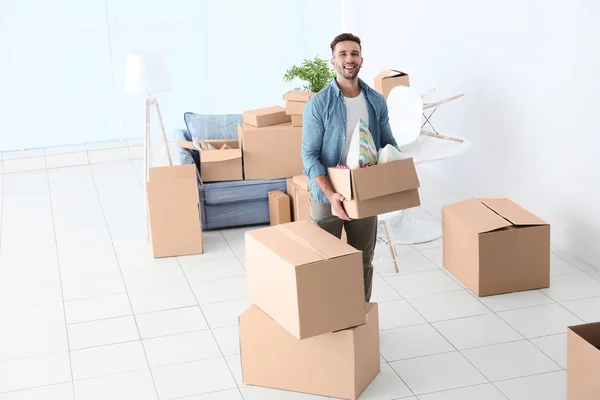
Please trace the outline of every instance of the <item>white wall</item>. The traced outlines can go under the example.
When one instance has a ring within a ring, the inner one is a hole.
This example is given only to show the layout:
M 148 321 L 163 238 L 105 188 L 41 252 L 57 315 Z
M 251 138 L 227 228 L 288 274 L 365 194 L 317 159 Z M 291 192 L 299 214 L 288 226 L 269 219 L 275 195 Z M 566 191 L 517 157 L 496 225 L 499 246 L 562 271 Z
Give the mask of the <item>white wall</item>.
M 123 93 L 124 53 L 134 50 L 162 51 L 166 56 L 173 86 L 171 91 L 158 94 L 167 131 L 184 126 L 183 113 L 187 111 L 202 113 L 239 113 L 247 109 L 283 103 L 282 94 L 296 85 L 282 81 L 286 68 L 318 55 L 329 59 L 329 42 L 340 30 L 340 3 L 336 1 L 319 1 L 285 2 L 274 0 L 239 1 L 235 0 L 105 0 L 1 0 L 0 5 L 0 78 L 0 151 L 92 142 L 144 136 L 143 99 Z
M 404 1 L 346 0 L 347 28 L 359 35 L 363 41 L 365 62 L 361 77 L 370 82 L 375 74 L 388 68 L 404 70 L 411 75 L 411 86 L 423 91 L 434 87 L 448 93 L 467 92 L 465 97 L 438 109 L 431 122 L 444 133 L 465 135 L 473 141 L 473 150 L 462 158 L 433 164 L 430 169 L 453 185 L 459 194 L 470 196 L 500 195 L 509 197 L 551 223 L 553 241 L 564 249 L 573 252 L 589 263 L 600 267 L 600 159 L 600 128 L 596 117 L 600 108 L 600 58 L 598 54 L 600 3 L 593 0 L 524 1 L 512 0 L 497 2 L 458 0 Z

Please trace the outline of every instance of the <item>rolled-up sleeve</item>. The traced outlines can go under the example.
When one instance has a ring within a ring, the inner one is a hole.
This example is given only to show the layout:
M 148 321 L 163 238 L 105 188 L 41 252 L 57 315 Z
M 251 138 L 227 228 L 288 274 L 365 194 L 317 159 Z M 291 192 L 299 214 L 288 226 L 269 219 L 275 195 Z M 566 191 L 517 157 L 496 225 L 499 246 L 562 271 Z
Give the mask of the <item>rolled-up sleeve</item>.
M 380 135 L 381 133 L 380 141 L 380 145 L 382 149 L 388 144 L 390 144 L 400 151 L 393 135 L 389 121 L 388 108 L 385 99 L 382 103 L 380 121 Z
M 326 175 L 326 169 L 321 162 L 321 151 L 323 140 L 324 131 L 325 131 L 322 118 L 318 112 L 318 106 L 312 97 L 305 106 L 303 114 L 303 124 L 302 143 L 301 150 L 304 169 L 304 174 L 313 179 L 321 175 Z

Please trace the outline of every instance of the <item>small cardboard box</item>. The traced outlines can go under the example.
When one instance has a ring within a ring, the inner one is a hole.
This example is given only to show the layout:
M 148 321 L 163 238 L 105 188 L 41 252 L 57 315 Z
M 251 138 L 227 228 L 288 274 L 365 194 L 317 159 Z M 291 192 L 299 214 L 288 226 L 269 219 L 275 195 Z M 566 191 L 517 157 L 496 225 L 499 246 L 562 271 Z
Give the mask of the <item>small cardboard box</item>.
M 278 191 L 270 191 L 268 194 L 269 205 L 270 219 L 270 225 L 277 225 L 291 222 L 290 197 L 286 194 L 281 191 L 277 190 Z
M 291 120 L 292 126 L 297 127 L 299 127 L 303 126 L 303 115 L 291 115 Z
M 197 171 L 195 164 L 178 165 L 150 168 L 149 179 L 146 186 L 147 196 L 148 218 L 152 250 L 154 258 L 199 254 L 203 253 L 202 231 L 200 216 Z
M 396 70 L 386 70 L 378 74 L 374 79 L 374 88 L 377 92 L 381 93 L 384 97 L 386 99 L 393 88 L 397 86 L 410 86 L 409 74 Z
M 420 198 L 418 190 L 420 184 L 412 157 L 368 167 L 353 169 L 343 169 L 332 167 L 328 168 L 328 175 L 334 190 L 346 199 L 343 203 L 344 209 L 350 218 L 355 219 L 368 217 L 390 212 L 420 206 Z
M 301 153 L 302 127 L 292 127 L 290 123 L 281 124 L 258 128 L 246 124 L 238 125 L 238 138 L 241 142 L 243 153 L 244 178 L 247 180 L 262 179 L 287 178 L 295 175 L 302 174 L 303 168 Z
M 302 115 L 306 104 L 306 102 L 298 101 L 286 101 L 286 114 L 291 115 Z
M 310 189 L 308 183 L 308 177 L 305 175 L 297 175 L 292 178 L 292 180 L 294 187 L 294 220 L 297 221 L 306 220 L 310 220 Z
M 442 207 L 443 251 L 444 266 L 455 275 L 478 296 L 484 296 L 545 288 L 550 286 L 550 225 L 508 199 L 497 198 L 471 199 Z
M 568 327 L 567 334 L 567 398 L 570 400 L 595 400 L 600 399 L 600 322 Z
M 295 338 L 302 339 L 347 328 L 365 323 L 365 307 L 362 252 L 351 247 L 309 221 L 299 221 L 250 231 L 245 235 L 248 299 L 277 322 Z
M 316 94 L 314 92 L 300 91 L 288 91 L 288 92 L 284 94 L 283 98 L 285 101 L 289 101 L 306 102 L 312 97 Z
M 255 127 L 262 127 L 280 124 L 283 123 L 290 122 L 291 120 L 290 116 L 286 114 L 286 109 L 281 106 L 271 106 L 247 111 L 243 112 L 243 122 Z
M 380 355 L 378 308 L 377 303 L 366 303 L 366 324 L 352 328 L 317 336 L 303 340 L 297 340 L 254 304 L 239 317 L 239 326 L 242 378 L 244 384 L 294 391 L 343 399 L 356 400 L 377 375 L 380 371 Z
M 239 141 L 235 140 L 205 140 L 218 150 L 205 150 L 200 153 L 200 172 L 203 182 L 227 181 L 243 179 L 242 157 L 242 152 L 239 146 Z M 229 148 L 223 149 L 224 144 Z

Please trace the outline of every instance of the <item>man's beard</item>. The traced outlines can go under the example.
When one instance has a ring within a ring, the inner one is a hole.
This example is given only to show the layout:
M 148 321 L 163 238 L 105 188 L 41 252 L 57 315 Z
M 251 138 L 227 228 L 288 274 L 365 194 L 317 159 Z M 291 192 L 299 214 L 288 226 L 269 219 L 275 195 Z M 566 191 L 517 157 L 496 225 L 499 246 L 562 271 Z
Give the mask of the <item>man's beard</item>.
M 355 63 L 355 67 L 353 71 L 349 71 L 344 68 L 344 65 L 340 66 L 338 66 L 338 71 L 342 77 L 348 80 L 352 80 L 356 78 L 361 68 L 361 66 Z

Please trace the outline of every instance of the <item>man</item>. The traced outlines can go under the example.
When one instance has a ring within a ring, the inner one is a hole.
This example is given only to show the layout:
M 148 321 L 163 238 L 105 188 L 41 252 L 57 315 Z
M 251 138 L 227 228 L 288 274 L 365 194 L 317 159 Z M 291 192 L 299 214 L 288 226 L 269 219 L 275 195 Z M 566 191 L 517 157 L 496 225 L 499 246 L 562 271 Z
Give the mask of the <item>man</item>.
M 340 239 L 343 226 L 346 232 L 348 244 L 363 252 L 363 263 L 365 300 L 370 301 L 371 296 L 373 268 L 372 263 L 376 241 L 377 227 L 377 217 L 350 220 L 343 208 L 343 196 L 333 191 L 327 176 L 327 168 L 345 164 L 353 131 L 358 121 L 362 118 L 368 126 L 378 151 L 389 143 L 397 147 L 389 125 L 387 105 L 383 96 L 368 86 L 358 75 L 363 63 L 360 38 L 348 33 L 336 36 L 331 44 L 332 56 L 331 63 L 337 73 L 334 80 L 310 99 L 305 106 L 303 117 L 302 157 L 304 166 L 304 173 L 308 176 L 311 193 L 310 207 L 311 221 Z

